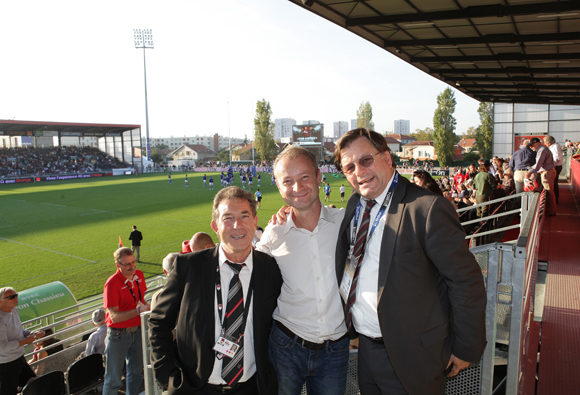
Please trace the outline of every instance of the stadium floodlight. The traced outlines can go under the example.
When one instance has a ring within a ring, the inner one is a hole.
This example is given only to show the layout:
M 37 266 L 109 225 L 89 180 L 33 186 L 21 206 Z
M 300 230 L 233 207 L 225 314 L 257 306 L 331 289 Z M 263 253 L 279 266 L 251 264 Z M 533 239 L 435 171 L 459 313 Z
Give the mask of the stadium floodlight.
M 136 49 L 143 49 L 144 67 L 144 75 L 145 97 L 146 125 L 146 142 L 147 160 L 151 162 L 151 153 L 150 140 L 148 118 L 147 88 L 146 68 L 146 64 L 145 49 L 154 49 L 153 40 L 152 29 L 134 29 L 134 40 Z

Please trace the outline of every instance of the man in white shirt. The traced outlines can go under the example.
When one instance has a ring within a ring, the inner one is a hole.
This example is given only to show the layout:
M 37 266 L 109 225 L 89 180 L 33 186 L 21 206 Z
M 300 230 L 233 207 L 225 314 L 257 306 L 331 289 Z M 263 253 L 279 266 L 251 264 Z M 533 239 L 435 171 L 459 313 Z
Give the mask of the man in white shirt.
M 340 225 L 345 211 L 323 206 L 318 195 L 321 178 L 316 159 L 308 150 L 297 146 L 291 146 L 278 156 L 274 165 L 274 172 L 282 198 L 292 209 L 285 224 L 268 226 L 256 248 L 275 257 L 281 271 L 284 282 L 274 315 L 274 325 L 270 336 L 269 359 L 276 369 L 280 395 L 299 395 L 305 382 L 309 395 L 324 394 L 344 394 L 346 384 L 349 350 L 349 340 L 346 334 L 343 308 L 338 289 L 335 268 L 335 249 Z
M 543 138 L 545 144 L 549 149 L 551 151 L 554 163 L 554 167 L 556 171 L 556 174 L 554 184 L 554 192 L 557 205 L 559 202 L 559 186 L 558 184 L 559 176 L 562 171 L 563 163 L 563 151 L 561 146 L 555 141 L 554 137 L 548 135 Z

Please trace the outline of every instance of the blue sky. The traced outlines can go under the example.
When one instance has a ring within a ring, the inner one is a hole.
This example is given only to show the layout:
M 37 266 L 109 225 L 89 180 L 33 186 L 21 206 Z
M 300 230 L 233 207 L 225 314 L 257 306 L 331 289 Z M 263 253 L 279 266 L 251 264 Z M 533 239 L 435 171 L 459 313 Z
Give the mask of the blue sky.
M 353 120 L 361 102 L 368 101 L 372 104 L 376 131 L 392 130 L 395 119 L 410 119 L 412 129 L 432 127 L 437 97 L 447 86 L 368 42 L 286 0 L 142 1 L 22 1 L 0 3 L 0 12 L 4 17 L 0 29 L 0 50 L 3 56 L 0 66 L 0 119 L 100 123 L 141 124 L 145 130 L 143 51 L 134 48 L 133 28 L 153 28 L 155 49 L 147 51 L 147 81 L 150 137 L 220 134 L 252 138 L 256 100 L 265 99 L 270 102 L 274 118 L 292 117 L 299 123 L 310 118 L 325 123 L 326 134 L 332 133 L 332 122 Z M 457 107 L 456 114 L 458 135 L 479 123 L 477 111 L 478 102 L 456 90 Z

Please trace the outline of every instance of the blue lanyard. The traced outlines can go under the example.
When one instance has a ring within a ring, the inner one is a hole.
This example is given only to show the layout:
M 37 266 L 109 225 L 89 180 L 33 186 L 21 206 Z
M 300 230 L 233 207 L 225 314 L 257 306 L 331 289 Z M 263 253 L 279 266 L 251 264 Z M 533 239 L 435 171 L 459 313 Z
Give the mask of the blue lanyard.
M 390 186 L 389 190 L 373 223 L 372 227 L 370 231 L 367 240 L 367 244 L 373 234 L 375 229 L 383 215 L 386 209 L 389 204 L 395 189 L 398 183 L 399 173 L 395 171 L 393 180 Z M 360 211 L 362 206 L 360 200 L 357 207 L 352 230 L 351 245 L 354 245 L 356 238 L 356 232 L 358 224 L 358 220 L 360 215 Z

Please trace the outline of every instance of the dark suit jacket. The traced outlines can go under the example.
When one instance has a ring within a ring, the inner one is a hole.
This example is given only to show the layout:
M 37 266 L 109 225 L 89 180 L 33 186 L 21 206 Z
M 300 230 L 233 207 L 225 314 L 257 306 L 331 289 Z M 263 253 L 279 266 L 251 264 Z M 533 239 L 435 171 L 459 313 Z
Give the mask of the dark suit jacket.
M 486 296 L 481 271 L 465 242 L 465 235 L 453 207 L 449 201 L 411 183 L 405 177 L 400 177 L 388 211 L 382 241 L 377 293 L 379 321 L 385 346 L 398 378 L 408 393 L 422 395 L 436 393 L 443 393 L 446 380 L 444 374 L 451 353 L 464 361 L 479 362 L 485 346 L 485 316 Z M 349 245 L 347 235 L 360 195 L 354 193 L 348 202 L 337 245 L 336 258 L 336 269 L 339 285 L 342 279 Z
M 135 230 L 131 232 L 129 239 L 130 240 L 132 241 L 132 246 L 141 246 L 141 240 L 143 239 L 141 231 Z
M 151 357 L 156 379 L 164 389 L 168 385 L 169 394 L 189 394 L 198 390 L 206 384 L 213 369 L 216 354 L 213 348 L 215 344 L 215 277 L 218 260 L 218 246 L 214 248 L 182 255 L 178 258 L 165 286 L 158 295 L 156 305 L 151 313 L 149 322 L 151 349 Z M 277 394 L 277 378 L 273 367 L 268 361 L 268 342 L 272 321 L 272 315 L 276 306 L 282 283 L 282 277 L 274 258 L 253 250 L 253 295 L 251 300 L 253 305 L 253 331 L 258 387 L 260 394 Z M 176 342 L 172 341 L 172 330 L 176 325 Z

